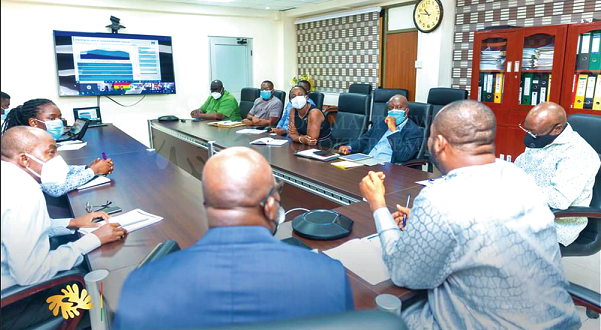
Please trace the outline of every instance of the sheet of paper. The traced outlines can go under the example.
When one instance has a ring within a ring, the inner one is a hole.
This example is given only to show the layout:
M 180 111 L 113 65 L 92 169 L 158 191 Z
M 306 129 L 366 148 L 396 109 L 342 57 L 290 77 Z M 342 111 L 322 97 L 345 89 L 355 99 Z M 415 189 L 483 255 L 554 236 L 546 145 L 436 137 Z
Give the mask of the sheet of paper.
M 162 220 L 163 218 L 159 216 L 148 213 L 140 209 L 136 209 L 134 210 L 118 216 L 112 217 L 109 219 L 109 223 L 119 223 L 122 228 L 126 229 L 129 233 L 153 224 Z M 95 227 L 93 228 L 80 228 L 79 231 L 80 233 L 87 234 L 91 233 L 100 227 Z M 100 224 L 102 225 L 106 224 L 106 221 L 101 221 Z
M 355 162 L 349 161 L 342 161 L 338 162 L 334 162 L 330 164 L 332 165 L 342 169 L 346 169 L 355 167 L 359 167 L 364 166 L 363 164 Z
M 356 162 L 363 165 L 368 166 L 373 166 L 384 163 L 374 158 L 368 158 L 370 159 L 366 159 L 355 161 Z
M 74 144 L 79 144 L 84 142 L 80 140 L 73 140 L 69 141 L 57 142 L 57 145 L 60 146 Z
M 390 279 L 388 270 L 382 259 L 382 251 L 376 247 L 373 243 L 363 239 L 353 239 L 335 248 L 322 252 L 332 258 L 338 260 L 348 269 L 372 285 L 374 285 Z
M 61 145 L 58 147 L 58 151 L 63 151 L 78 150 L 86 146 L 87 144 L 87 142 L 82 142 L 84 143 L 79 142 L 81 143 L 77 143 L 73 144 L 74 143 L 69 144 L 65 144 Z
M 261 145 L 280 146 L 281 146 L 287 143 L 289 141 L 286 139 L 275 139 L 266 137 L 264 138 L 260 138 L 250 142 L 250 144 Z
M 106 184 L 111 182 L 111 179 L 108 178 L 104 176 L 97 176 L 97 177 L 83 185 L 77 188 L 78 190 L 82 190 L 94 187 L 100 185 Z
M 261 134 L 267 132 L 267 130 L 258 129 L 248 128 L 247 129 L 243 129 L 236 131 L 236 133 L 241 134 L 253 134 L 253 135 L 257 134 Z
M 444 178 L 444 176 L 439 178 L 433 179 L 424 180 L 420 181 L 417 181 L 416 184 L 419 184 L 424 186 L 428 186 L 432 185 L 435 181 L 439 179 Z

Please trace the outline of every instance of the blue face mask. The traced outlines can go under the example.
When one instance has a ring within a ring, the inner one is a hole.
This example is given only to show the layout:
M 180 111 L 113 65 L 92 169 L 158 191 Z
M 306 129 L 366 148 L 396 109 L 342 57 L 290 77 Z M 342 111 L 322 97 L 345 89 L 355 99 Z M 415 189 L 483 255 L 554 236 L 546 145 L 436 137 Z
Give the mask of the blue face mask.
M 394 117 L 396 122 L 396 125 L 400 125 L 406 118 L 405 117 L 405 110 L 391 109 L 393 110 L 389 110 L 388 115 L 389 116 Z
M 268 100 L 271 96 L 271 90 L 261 90 L 260 93 L 261 98 L 265 100 Z
M 54 140 L 56 140 L 64 134 L 64 127 L 63 123 L 61 119 L 58 119 L 46 121 L 42 121 L 35 119 L 36 120 L 44 123 L 46 127 L 46 131 L 51 135 Z

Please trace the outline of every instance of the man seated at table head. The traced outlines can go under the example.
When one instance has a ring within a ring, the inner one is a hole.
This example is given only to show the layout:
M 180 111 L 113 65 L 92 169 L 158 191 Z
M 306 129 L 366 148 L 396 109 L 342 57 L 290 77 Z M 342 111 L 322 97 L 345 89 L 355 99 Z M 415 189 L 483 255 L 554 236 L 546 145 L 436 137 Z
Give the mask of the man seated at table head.
M 558 104 L 548 102 L 537 105 L 529 112 L 524 121 L 520 126 L 526 133 L 524 141 L 526 148 L 523 154 L 517 157 L 515 164 L 531 176 L 539 187 L 543 189 L 549 207 L 564 210 L 571 206 L 589 206 L 592 199 L 592 192 L 595 181 L 595 177 L 600 167 L 600 161 L 597 153 L 567 122 L 565 110 Z M 586 217 L 557 218 L 555 223 L 558 241 L 562 245 L 567 246 L 575 241 L 588 222 Z
M 134 271 L 124 283 L 115 322 L 116 329 L 187 328 L 265 322 L 273 320 L 313 315 L 343 312 L 354 308 L 347 275 L 341 263 L 323 255 L 283 243 L 272 236 L 286 215 L 280 204 L 280 184 L 275 180 L 269 164 L 259 153 L 244 147 L 232 147 L 219 152 L 208 160 L 204 168 L 202 178 L 204 203 L 210 229 L 194 246 L 174 253 Z
M 437 114 L 432 125 L 428 145 L 433 162 L 444 176 L 422 190 L 414 201 L 412 209 L 397 206 L 397 211 L 391 215 L 386 205 L 383 173 L 370 172 L 361 182 L 361 190 L 371 207 L 383 249 L 383 258 L 395 285 L 412 289 L 428 289 L 427 299 L 404 309 L 402 316 L 411 329 L 576 329 L 580 327 L 580 319 L 567 289 L 568 284 L 563 273 L 554 226 L 554 217 L 547 205 L 541 190 L 528 175 L 513 164 L 495 159 L 494 146 L 496 123 L 494 114 L 486 105 L 470 100 L 454 102 L 446 106 Z M 409 216 L 403 228 L 403 215 Z
M 223 83 L 219 80 L 215 80 L 211 82 L 210 89 L 211 94 L 200 108 L 192 111 L 190 115 L 194 118 L 197 118 L 205 120 L 223 120 L 240 121 L 241 119 L 238 103 L 234 96 L 224 89 Z
M 2 126 L 2 134 L 13 127 L 25 125 L 39 128 L 48 132 L 55 140 L 61 137 L 65 131 L 61 112 L 54 102 L 48 99 L 39 98 L 30 100 L 16 107 L 8 113 L 7 117 Z M 83 185 L 91 180 L 97 175 L 106 175 L 111 174 L 114 169 L 114 164 L 111 159 L 103 160 L 97 158 L 87 166 L 83 165 L 69 165 L 69 171 L 65 180 L 60 183 L 54 183 L 42 182 L 42 188 L 43 192 L 53 197 L 59 197 Z
M 376 120 L 371 128 L 357 140 L 353 141 L 348 145 L 340 146 L 338 149 L 339 153 L 345 155 L 353 153 L 359 153 L 368 154 L 379 161 L 397 163 L 404 162 L 414 158 L 417 154 L 421 146 L 423 139 L 423 134 L 419 128 L 412 120 L 408 119 L 409 107 L 408 100 L 402 95 L 398 94 L 391 97 L 388 103 L 388 114 L 386 118 L 382 120 Z
M 281 100 L 277 97 L 274 96 L 274 86 L 272 82 L 268 80 L 266 80 L 261 83 L 260 97 L 256 99 L 253 106 L 249 112 L 246 118 L 241 121 L 247 126 L 259 126 L 263 127 L 268 126 L 275 125 L 278 121 L 282 112 L 283 106 Z
M 1 139 L 1 224 L 2 228 L 1 235 L 2 256 L 1 263 L 2 289 L 16 285 L 27 285 L 34 284 L 50 279 L 60 271 L 68 270 L 82 262 L 84 255 L 103 244 L 122 239 L 126 234 L 124 229 L 119 228 L 117 224 L 107 224 L 74 242 L 59 246 L 56 250 L 50 250 L 49 236 L 72 234 L 74 229 L 85 227 L 99 227 L 98 223 L 91 222 L 95 218 L 109 219 L 105 212 L 93 212 L 75 219 L 52 219 L 48 216 L 45 199 L 40 188 L 40 182 L 52 182 L 59 183 L 65 180 L 69 170 L 68 166 L 58 154 L 56 144 L 53 138 L 43 130 L 27 126 L 17 126 L 6 131 Z
M 292 107 L 292 103 L 289 101 L 286 105 L 280 119 L 275 127 L 271 129 L 271 133 L 275 133 L 281 136 L 286 136 L 288 133 L 289 122 L 290 116 L 290 110 Z M 307 91 L 311 91 L 311 85 L 309 81 L 305 80 L 300 80 L 297 85 L 303 87 Z M 310 98 L 308 98 L 307 101 L 312 107 L 316 107 L 315 102 Z

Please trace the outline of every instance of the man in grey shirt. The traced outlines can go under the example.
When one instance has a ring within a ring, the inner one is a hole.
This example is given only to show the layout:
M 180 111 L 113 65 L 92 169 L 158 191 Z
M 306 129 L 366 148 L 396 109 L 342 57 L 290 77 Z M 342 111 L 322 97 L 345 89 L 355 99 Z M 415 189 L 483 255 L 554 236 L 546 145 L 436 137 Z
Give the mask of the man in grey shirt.
M 425 187 L 416 198 L 412 210 L 397 205 L 398 211 L 391 215 L 386 206 L 383 173 L 370 172 L 361 184 L 361 189 L 373 212 L 383 251 L 383 258 L 395 285 L 412 289 L 426 289 L 428 298 L 403 309 L 402 316 L 410 329 L 576 329 L 582 324 L 567 289 L 568 283 L 564 277 L 554 225 L 554 217 L 547 206 L 545 197 L 533 179 L 513 164 L 495 159 L 494 146 L 496 126 L 494 113 L 483 104 L 471 100 L 450 103 L 437 114 L 432 125 L 428 146 L 434 164 L 446 176 Z M 409 217 L 404 225 L 403 216 Z
M 274 86 L 272 82 L 268 80 L 262 82 L 261 87 L 261 96 L 255 100 L 254 104 L 246 118 L 241 121 L 247 126 L 272 126 L 277 123 L 283 109 L 283 105 L 280 99 L 274 96 Z

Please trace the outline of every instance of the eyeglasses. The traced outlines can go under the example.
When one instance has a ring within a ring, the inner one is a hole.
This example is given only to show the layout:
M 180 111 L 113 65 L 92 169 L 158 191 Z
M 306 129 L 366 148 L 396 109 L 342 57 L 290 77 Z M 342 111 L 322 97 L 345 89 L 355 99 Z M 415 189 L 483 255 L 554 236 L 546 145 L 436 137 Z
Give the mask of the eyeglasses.
M 268 198 L 276 191 L 277 191 L 279 195 L 281 195 L 283 190 L 284 185 L 284 181 L 282 181 L 276 178 L 274 186 L 272 187 L 266 196 L 262 199 L 260 203 L 261 207 L 264 207 L 265 203 L 266 203 Z
M 522 130 L 533 138 L 535 138 L 535 139 L 541 136 L 544 136 L 549 134 L 558 126 L 562 124 L 558 123 L 554 125 L 544 134 L 537 134 L 533 133 L 527 129 L 523 127 L 525 120 L 518 125 L 521 130 L 522 128 Z
M 89 201 L 86 204 L 86 208 L 85 208 L 88 213 L 97 212 L 105 209 L 112 204 L 112 201 L 110 201 L 106 200 L 108 201 L 104 204 L 100 205 L 91 205 Z M 95 210 L 92 209 L 95 208 L 99 208 Z

